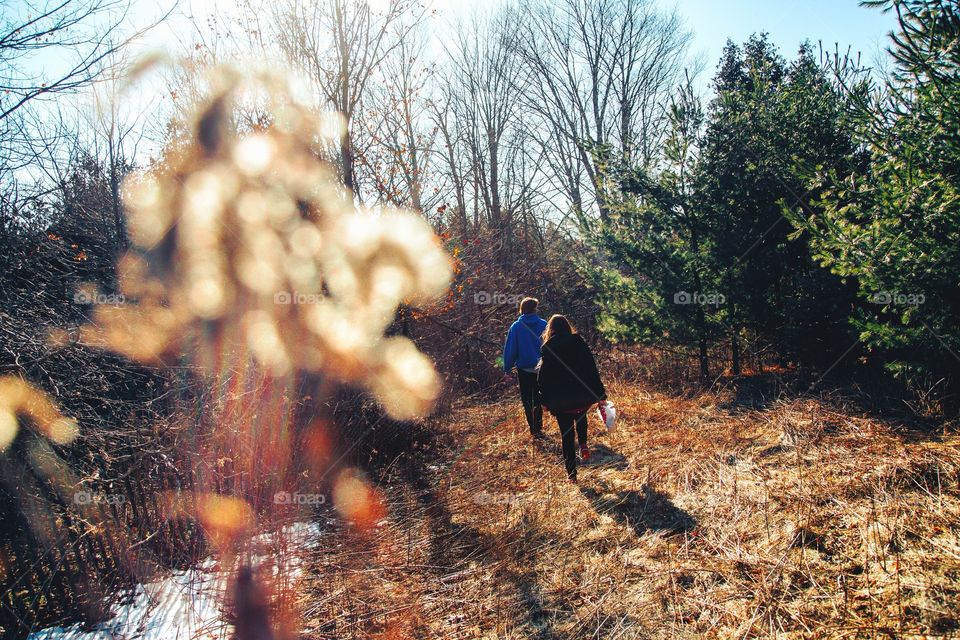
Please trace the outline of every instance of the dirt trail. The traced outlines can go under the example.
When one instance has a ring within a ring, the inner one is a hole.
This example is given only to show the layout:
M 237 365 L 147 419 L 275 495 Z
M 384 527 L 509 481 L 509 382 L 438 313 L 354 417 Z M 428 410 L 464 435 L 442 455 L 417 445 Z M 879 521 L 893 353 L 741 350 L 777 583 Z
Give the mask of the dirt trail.
M 438 440 L 411 454 L 420 464 L 396 467 L 382 483 L 391 515 L 377 533 L 319 551 L 303 599 L 309 633 L 317 637 L 559 638 L 742 637 L 843 637 L 958 633 L 956 604 L 960 599 L 960 444 L 955 436 L 939 437 L 834 408 L 814 398 L 747 407 L 733 395 L 678 399 L 632 385 L 615 384 L 609 389 L 621 415 L 618 431 L 608 435 L 591 415 L 592 459 L 580 469 L 578 486 L 566 482 L 555 421 L 546 416 L 547 443 L 532 444 L 518 402 L 459 406 L 439 429 Z

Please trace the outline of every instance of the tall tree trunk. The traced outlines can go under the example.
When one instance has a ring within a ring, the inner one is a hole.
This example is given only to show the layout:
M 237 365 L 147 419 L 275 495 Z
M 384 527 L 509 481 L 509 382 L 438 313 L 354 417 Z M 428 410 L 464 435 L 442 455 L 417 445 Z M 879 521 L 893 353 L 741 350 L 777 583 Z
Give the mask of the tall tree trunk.
M 732 332 L 731 337 L 732 370 L 733 375 L 737 376 L 741 375 L 741 359 L 739 337 L 739 329 L 735 327 Z
M 494 228 L 499 232 L 503 233 L 504 225 L 499 189 L 499 174 L 498 141 L 495 133 L 489 130 L 488 135 L 489 160 L 490 168 L 488 180 L 490 195 L 491 216 Z
M 701 376 L 705 381 L 709 376 L 709 369 L 707 349 L 707 344 L 706 321 L 702 305 L 697 304 L 696 311 L 699 354 L 698 358 L 699 362 Z M 691 222 L 689 222 L 690 229 L 691 247 L 695 256 L 700 256 L 700 251 L 699 235 L 695 225 Z M 694 266 L 694 280 L 695 292 L 702 292 L 702 280 L 699 270 Z M 684 181 L 683 175 L 681 172 L 681 181 Z
M 474 195 L 473 200 L 473 221 L 474 229 L 479 229 L 480 224 L 479 211 L 479 180 L 476 172 L 474 172 L 473 187 L 473 191 Z
M 118 254 L 123 252 L 126 247 L 126 236 L 124 226 L 120 196 L 119 178 L 116 155 L 112 140 L 109 144 L 109 156 L 110 165 L 109 169 L 110 175 L 109 174 L 111 193 L 111 205 L 117 240 L 117 250 Z
M 350 191 L 359 200 L 359 194 L 355 184 L 354 165 L 354 153 L 349 131 L 341 137 L 341 161 L 343 165 L 343 179 L 344 187 Z
M 360 196 L 356 188 L 354 169 L 354 152 L 351 136 L 353 113 L 350 91 L 350 47 L 347 39 L 345 17 L 341 3 L 336 1 L 335 8 L 336 32 L 340 63 L 339 76 L 339 107 L 346 122 L 340 144 L 344 185 L 358 201 Z
M 461 185 L 456 189 L 457 197 L 457 213 L 462 237 L 464 238 L 468 237 L 469 231 L 469 223 L 467 215 L 465 196 L 463 186 Z
M 582 196 L 577 179 L 573 172 L 572 167 L 568 165 L 565 170 L 567 182 L 569 186 L 569 193 L 571 200 L 571 205 L 577 217 L 578 221 L 583 220 L 584 214 Z
M 709 378 L 709 365 L 707 345 L 707 341 L 701 337 L 698 341 L 698 350 L 699 352 L 698 357 L 701 377 L 705 380 Z

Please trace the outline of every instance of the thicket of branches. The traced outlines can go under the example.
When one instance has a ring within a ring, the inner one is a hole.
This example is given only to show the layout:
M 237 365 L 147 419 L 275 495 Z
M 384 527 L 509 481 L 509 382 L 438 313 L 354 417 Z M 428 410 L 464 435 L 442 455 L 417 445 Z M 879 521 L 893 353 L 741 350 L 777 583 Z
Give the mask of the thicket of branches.
M 6 126 L 30 110 L 43 122 L 3 161 L 3 216 L 7 259 L 23 259 L 26 247 L 61 241 L 60 227 L 77 228 L 75 268 L 59 294 L 64 300 L 83 281 L 113 287 L 112 261 L 126 242 L 118 185 L 126 171 L 151 162 L 137 145 L 151 118 L 166 135 L 151 147 L 173 145 L 183 134 L 183 116 L 207 90 L 197 82 L 198 70 L 227 60 L 273 59 L 303 77 L 304 90 L 337 133 L 323 152 L 357 202 L 366 207 L 395 206 L 417 209 L 443 234 L 459 272 L 447 302 L 430 309 L 404 309 L 396 329 L 419 338 L 442 359 L 451 377 L 481 389 L 494 379 L 497 342 L 520 294 L 538 294 L 549 311 L 567 311 L 584 327 L 616 342 L 644 343 L 689 354 L 705 380 L 725 371 L 800 365 L 827 371 L 861 361 L 893 371 L 922 391 L 945 390 L 956 377 L 949 327 L 956 287 L 918 275 L 877 274 L 890 242 L 878 237 L 854 265 L 839 257 L 859 223 L 842 224 L 871 172 L 881 170 L 872 157 L 908 133 L 921 144 L 934 134 L 951 150 L 951 132 L 923 133 L 922 122 L 934 122 L 952 85 L 951 58 L 941 62 L 936 51 L 953 51 L 955 10 L 944 2 L 878 3 L 901 14 L 901 33 L 893 48 L 897 70 L 886 80 L 853 60 L 803 47 L 790 63 L 761 36 L 725 49 L 706 101 L 695 92 L 697 65 L 689 56 L 690 35 L 678 14 L 651 0 L 532 0 L 464 14 L 456 24 L 412 1 L 394 0 L 378 7 L 351 1 L 261 3 L 247 0 L 240 11 L 197 20 L 188 64 L 166 79 L 163 99 L 149 118 L 122 112 L 116 88 L 124 64 L 114 31 L 98 32 L 87 25 L 124 17 L 119 4 L 68 4 L 27 25 L 7 24 L 5 75 L 25 101 L 3 118 Z M 86 46 L 72 76 L 40 82 L 16 66 L 43 18 L 64 45 Z M 82 119 L 33 103 L 56 91 L 76 91 L 93 82 L 100 109 Z M 947 197 L 933 215 L 947 224 L 935 239 L 898 244 L 893 251 L 934 255 L 950 244 L 955 207 Z M 255 103 L 245 103 L 232 115 L 238 129 L 268 125 Z M 872 301 L 876 296 L 923 297 L 938 303 L 897 307 Z M 892 224 L 903 215 L 893 193 L 884 203 Z M 79 180 L 94 204 L 76 203 Z M 914 98 L 914 89 L 932 92 L 928 101 Z M 685 295 L 707 304 L 676 302 Z

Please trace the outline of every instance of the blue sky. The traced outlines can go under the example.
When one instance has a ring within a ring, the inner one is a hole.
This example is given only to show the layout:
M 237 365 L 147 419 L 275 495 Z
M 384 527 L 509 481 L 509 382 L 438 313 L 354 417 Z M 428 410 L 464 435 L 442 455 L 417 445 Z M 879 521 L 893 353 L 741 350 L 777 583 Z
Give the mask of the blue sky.
M 862 53 L 862 62 L 873 66 L 888 42 L 887 33 L 895 27 L 895 15 L 859 6 L 858 0 L 661 0 L 664 6 L 674 4 L 694 34 L 693 51 L 704 55 L 704 77 L 699 80 L 704 85 L 712 76 L 727 38 L 739 43 L 744 41 L 753 33 L 766 31 L 785 57 L 792 58 L 802 40 L 809 39 L 816 47 L 818 40 L 831 51 L 836 42 L 844 52 L 848 46 Z M 184 35 L 184 21 L 175 19 L 171 24 L 161 26 L 148 36 L 146 45 L 172 49 Z M 171 0 L 135 0 L 130 22 L 140 26 L 149 23 L 172 4 Z M 432 4 L 440 14 L 454 20 L 461 11 L 485 5 L 492 6 L 508 0 L 433 0 Z M 235 5 L 234 0 L 180 0 L 181 11 L 202 14 L 215 8 L 219 14 L 229 14 Z M 67 61 L 51 59 L 63 56 L 65 52 L 49 50 L 35 62 L 49 70 Z M 22 0 L 2 2 L 4 16 L 31 11 L 28 4 Z M 370 0 L 375 6 L 388 0 Z M 36 0 L 34 6 L 43 5 L 46 0 Z
M 859 6 L 858 0 L 655 0 L 665 7 L 675 6 L 693 34 L 692 53 L 701 55 L 703 70 L 697 80 L 699 92 L 708 99 L 710 94 L 709 83 L 715 73 L 718 61 L 727 39 L 741 44 L 753 33 L 766 32 L 785 58 L 793 58 L 801 42 L 808 39 L 816 47 L 820 41 L 829 52 L 838 44 L 843 53 L 849 47 L 861 53 L 862 64 L 874 67 L 884 56 L 883 50 L 889 43 L 888 33 L 896 27 L 895 15 Z M 236 10 L 238 0 L 180 0 L 180 15 L 152 30 L 140 44 L 139 50 L 162 49 L 175 54 L 191 37 L 191 26 L 183 14 L 205 15 L 212 11 L 224 19 Z M 439 14 L 438 31 L 457 27 L 464 12 L 477 8 L 492 7 L 512 0 L 433 0 L 431 4 Z M 69 51 L 55 48 L 46 50 L 24 65 L 39 76 L 50 77 L 76 59 Z M 129 29 L 141 28 L 154 21 L 172 5 L 172 0 L 133 0 L 133 10 L 129 16 Z M 0 0 L 0 12 L 6 19 L 31 12 L 30 4 L 21 0 Z M 143 87 L 151 100 L 128 97 L 138 104 L 150 105 L 157 87 Z M 54 0 L 34 0 L 33 6 L 37 7 Z M 389 0 L 369 0 L 373 5 L 384 4 Z
M 712 78 L 724 46 L 728 38 L 738 43 L 745 41 L 752 33 L 766 31 L 785 57 L 792 58 L 801 42 L 808 38 L 816 48 L 819 40 L 831 52 L 837 43 L 842 54 L 850 46 L 853 52 L 860 51 L 862 63 L 873 67 L 888 43 L 888 33 L 896 27 L 896 18 L 894 13 L 883 14 L 880 10 L 861 7 L 856 0 L 679 0 L 676 4 L 678 10 L 694 33 L 693 49 L 706 55 L 705 76 Z

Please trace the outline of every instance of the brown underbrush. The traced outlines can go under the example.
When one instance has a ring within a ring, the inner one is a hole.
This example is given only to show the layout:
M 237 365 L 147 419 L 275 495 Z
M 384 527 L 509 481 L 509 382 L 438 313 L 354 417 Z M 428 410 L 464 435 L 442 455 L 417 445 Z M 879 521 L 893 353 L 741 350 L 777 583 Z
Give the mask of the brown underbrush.
M 841 407 L 825 398 L 801 396 L 744 404 L 736 382 L 716 391 L 678 396 L 621 381 L 609 386 L 621 416 L 617 431 L 607 435 L 591 416 L 592 459 L 581 467 L 579 485 L 565 481 L 555 423 L 547 416 L 547 442 L 533 445 L 513 395 L 499 403 L 463 401 L 411 444 L 407 453 L 381 465 L 380 484 L 388 506 L 388 516 L 364 535 L 332 536 L 314 552 L 300 597 L 308 637 L 566 638 L 781 637 L 940 637 L 960 634 L 957 606 L 960 596 L 960 440 L 949 431 L 931 432 Z

